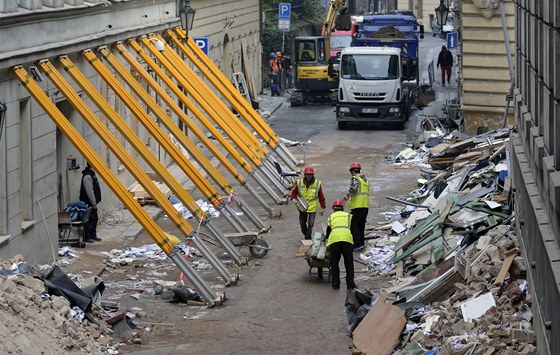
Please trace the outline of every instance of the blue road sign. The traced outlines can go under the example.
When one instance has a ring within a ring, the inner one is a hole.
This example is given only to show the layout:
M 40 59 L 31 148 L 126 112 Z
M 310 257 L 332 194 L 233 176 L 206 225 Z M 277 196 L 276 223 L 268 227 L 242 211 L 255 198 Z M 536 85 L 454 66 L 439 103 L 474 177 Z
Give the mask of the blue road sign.
M 193 37 L 194 40 L 198 47 L 207 55 L 209 54 L 209 41 L 208 37 Z
M 458 33 L 456 32 L 449 32 L 451 33 L 447 33 L 447 48 L 449 49 L 453 49 L 458 47 Z
M 282 19 L 290 19 L 291 13 L 291 3 L 279 3 L 279 18 Z

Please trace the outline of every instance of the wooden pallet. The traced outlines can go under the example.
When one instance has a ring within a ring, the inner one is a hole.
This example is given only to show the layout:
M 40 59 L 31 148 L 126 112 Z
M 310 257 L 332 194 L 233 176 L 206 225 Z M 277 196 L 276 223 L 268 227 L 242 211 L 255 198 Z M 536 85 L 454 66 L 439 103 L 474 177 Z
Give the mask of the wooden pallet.
M 149 194 L 138 182 L 136 182 L 128 189 L 134 198 L 140 205 L 151 204 L 156 204 L 155 200 Z M 152 180 L 152 181 L 164 195 L 168 198 L 172 195 L 171 190 L 164 184 L 156 180 Z

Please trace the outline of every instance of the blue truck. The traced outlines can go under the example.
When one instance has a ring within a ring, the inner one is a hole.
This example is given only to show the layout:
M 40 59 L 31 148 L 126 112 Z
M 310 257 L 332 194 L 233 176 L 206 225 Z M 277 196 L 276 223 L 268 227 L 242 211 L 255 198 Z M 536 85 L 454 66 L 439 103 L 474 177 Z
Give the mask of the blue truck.
M 339 128 L 344 129 L 347 122 L 377 122 L 396 123 L 402 127 L 409 116 L 414 97 L 419 85 L 419 42 L 423 37 L 423 26 L 419 24 L 413 16 L 399 14 L 395 15 L 366 15 L 357 30 L 351 48 L 342 51 L 340 56 L 339 85 L 336 114 Z

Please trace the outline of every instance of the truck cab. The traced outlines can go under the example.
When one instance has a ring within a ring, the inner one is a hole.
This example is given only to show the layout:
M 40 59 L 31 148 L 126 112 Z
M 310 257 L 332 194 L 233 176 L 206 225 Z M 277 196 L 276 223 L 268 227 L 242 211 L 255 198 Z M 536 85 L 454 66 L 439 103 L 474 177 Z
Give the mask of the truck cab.
M 396 123 L 399 127 L 404 127 L 404 122 L 408 119 L 409 111 L 409 91 L 402 86 L 403 76 L 401 62 L 401 52 L 400 48 L 380 47 L 351 47 L 341 50 L 339 73 L 339 86 L 337 94 L 336 119 L 340 129 L 345 129 L 348 122 L 373 122 Z

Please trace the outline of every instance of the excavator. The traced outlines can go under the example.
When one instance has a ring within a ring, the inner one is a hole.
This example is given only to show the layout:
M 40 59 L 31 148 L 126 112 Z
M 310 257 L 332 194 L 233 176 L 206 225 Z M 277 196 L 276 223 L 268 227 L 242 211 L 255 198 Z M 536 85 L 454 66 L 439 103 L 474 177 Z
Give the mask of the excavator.
M 352 25 L 350 16 L 347 12 L 347 3 L 343 0 L 331 0 L 323 26 L 324 31 L 323 36 L 318 36 L 296 37 L 294 41 L 294 53 L 293 57 L 295 77 L 294 83 L 295 89 L 292 91 L 290 101 L 291 107 L 304 106 L 309 99 L 316 101 L 325 100 L 332 103 L 336 98 L 335 92 L 338 86 L 338 79 L 336 75 L 328 72 L 328 67 L 331 60 L 330 49 L 330 39 L 332 30 L 350 30 Z

